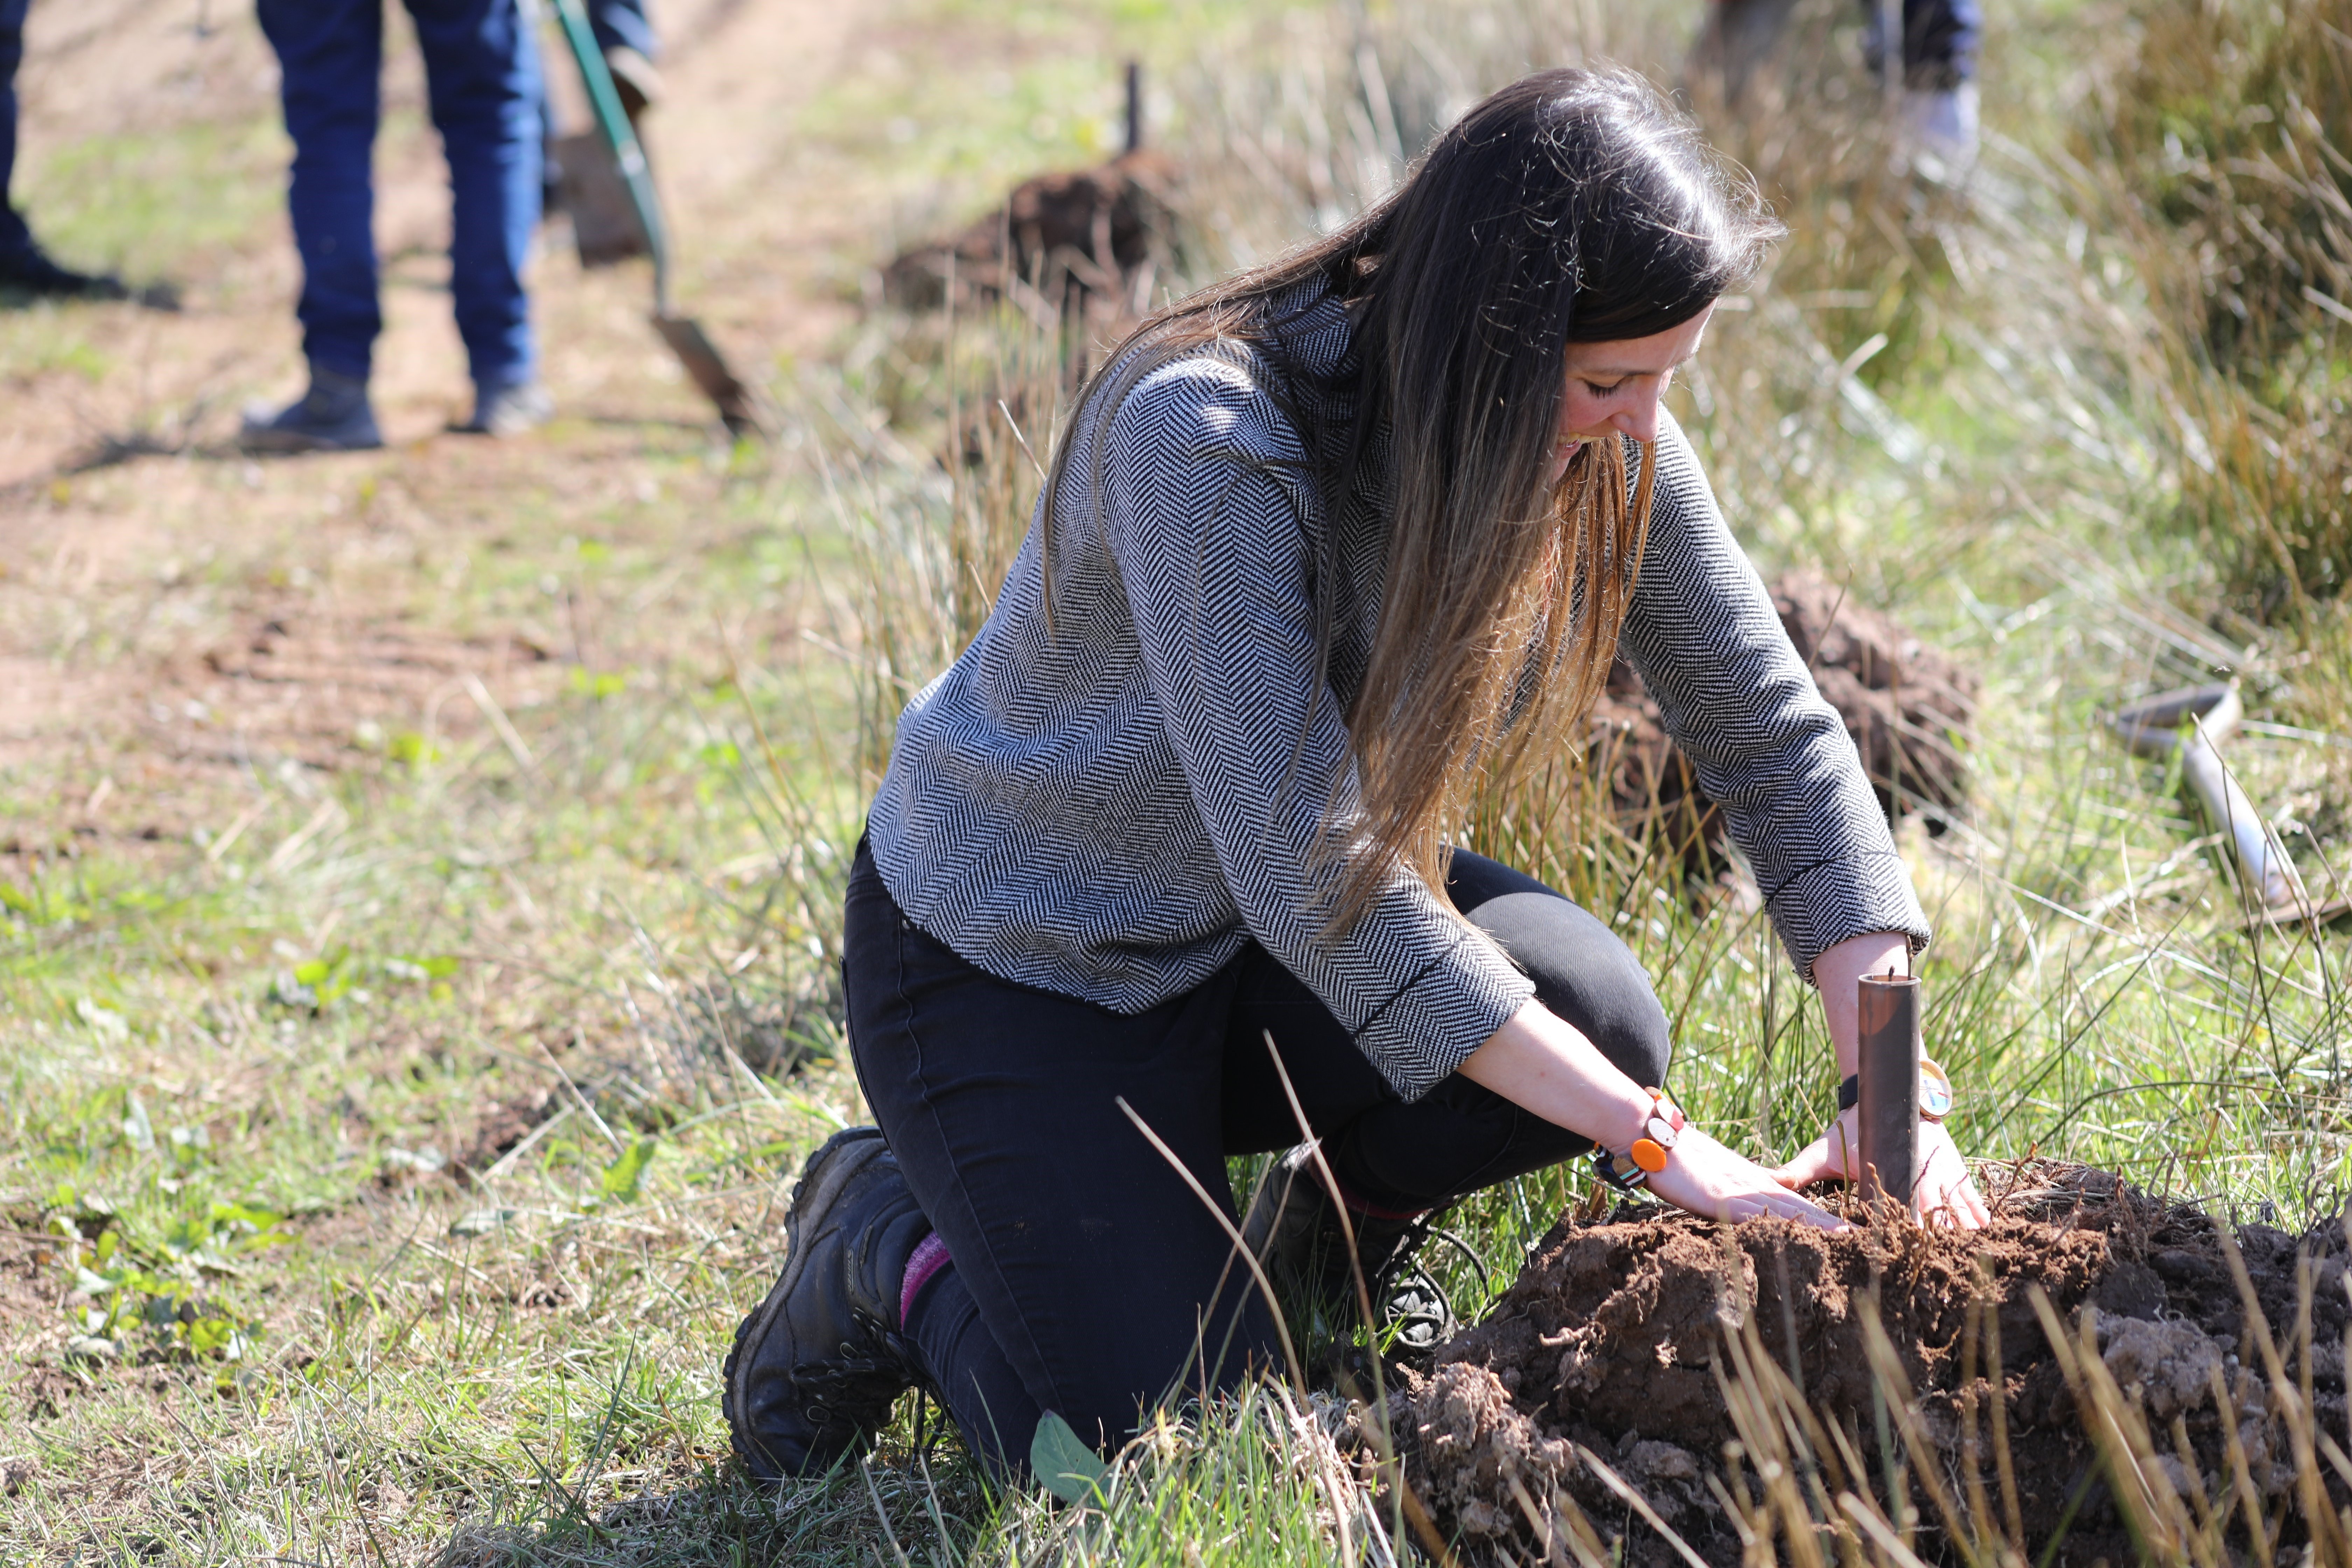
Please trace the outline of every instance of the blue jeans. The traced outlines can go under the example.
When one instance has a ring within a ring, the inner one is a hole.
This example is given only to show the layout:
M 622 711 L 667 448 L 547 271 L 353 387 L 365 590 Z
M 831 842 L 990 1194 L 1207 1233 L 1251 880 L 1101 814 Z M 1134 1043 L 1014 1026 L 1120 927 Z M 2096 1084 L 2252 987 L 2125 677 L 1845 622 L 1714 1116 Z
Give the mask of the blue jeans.
M 1906 83 L 1914 88 L 1948 89 L 1975 77 L 1982 31 L 1980 0 L 1903 0 L 1900 9 L 1903 36 L 1901 51 Z M 1870 13 L 1864 54 L 1873 71 L 1884 71 L 1885 53 L 1883 14 L 1875 5 L 1864 0 Z
M 536 352 L 523 277 L 541 209 L 541 150 L 538 118 L 543 81 L 534 37 L 516 0 L 405 0 L 425 58 L 430 112 L 449 163 L 453 203 L 451 287 L 457 326 L 477 386 L 496 387 L 530 380 L 536 374 Z M 372 147 L 379 119 L 383 0 L 257 0 L 259 22 L 281 61 L 284 118 L 296 147 L 289 205 L 305 275 L 298 310 L 307 358 L 315 365 L 364 379 L 381 322 L 373 219 Z
M 23 31 L 30 0 L 0 0 L 0 252 L 20 250 L 32 243 L 28 229 L 15 209 L 9 195 L 16 142 L 17 100 L 13 82 L 23 54 Z
M 593 34 L 600 49 L 606 51 L 624 47 L 633 49 L 650 60 L 659 58 L 658 40 L 646 11 L 646 0 L 589 0 L 587 7 Z

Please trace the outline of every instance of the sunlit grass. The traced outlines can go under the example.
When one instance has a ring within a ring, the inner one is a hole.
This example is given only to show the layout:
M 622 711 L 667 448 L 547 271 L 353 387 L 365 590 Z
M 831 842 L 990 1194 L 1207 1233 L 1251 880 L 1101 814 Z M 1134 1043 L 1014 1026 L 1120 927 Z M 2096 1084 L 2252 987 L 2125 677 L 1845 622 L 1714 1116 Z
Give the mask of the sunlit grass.
M 419 605 L 461 627 L 538 617 L 562 639 L 567 595 L 677 626 L 669 662 L 598 660 L 592 643 L 518 727 L 529 761 L 480 724 L 372 737 L 324 784 L 260 774 L 201 837 L 138 855 L 58 850 L 0 888 L 0 1219 L 47 1242 L 0 1279 L 0 1317 L 24 1375 L 0 1393 L 0 1466 L 27 1466 L 0 1502 L 0 1556 L 191 1563 L 279 1558 L 463 1563 L 1280 1563 L 1379 1555 L 1394 1520 L 1326 1466 L 1314 1415 L 1265 1386 L 1172 1422 L 1126 1457 L 1107 1510 L 992 1496 L 932 1410 L 908 1400 L 870 1468 L 775 1494 L 733 1477 L 715 1403 L 718 1357 L 772 1272 L 791 1173 L 831 1127 L 864 1115 L 837 1024 L 838 884 L 899 704 L 959 649 L 1024 525 L 1035 479 L 1016 442 L 988 438 L 978 470 L 934 459 L 1020 391 L 1036 438 L 1053 424 L 1058 349 L 1006 322 L 912 323 L 875 317 L 799 378 L 780 456 L 730 474 L 703 538 L 646 528 L 658 503 L 530 496 L 488 517 L 470 561 L 434 563 Z M 2245 930 L 2225 866 L 2169 780 L 2111 744 L 2098 711 L 2144 689 L 2234 673 L 2258 720 L 2352 734 L 2352 636 L 2338 611 L 2273 629 L 2221 612 L 2213 562 L 2166 521 L 2180 488 L 2180 438 L 2135 345 L 2154 298 L 2131 237 L 2095 227 L 2059 112 L 2103 12 L 2050 4 L 2000 16 L 1985 185 L 1969 201 L 1887 177 L 1875 130 L 1835 104 L 1721 132 L 1765 177 L 1793 232 L 1775 275 L 1720 321 L 1679 405 L 1742 539 L 1766 568 L 1813 563 L 1979 668 L 1986 680 L 1969 808 L 1940 839 L 1907 826 L 1901 841 L 1939 931 L 1927 962 L 1931 1044 L 1961 1087 L 1955 1132 L 1985 1158 L 2054 1155 L 2114 1165 L 2146 1185 L 2298 1220 L 2340 1198 L 2347 1148 L 2339 935 Z M 1268 253 L 1381 190 L 1423 125 L 1534 59 L 1604 51 L 1673 69 L 1694 5 L 1633 19 L 1588 7 L 1425 3 L 1370 14 L 1167 5 L 907 11 L 904 61 L 845 79 L 812 118 L 812 134 L 858 139 L 884 191 L 945 220 L 1015 176 L 1099 151 L 1123 50 L 1143 52 L 1168 106 L 1167 144 L 1194 157 L 1203 269 Z M 1722 896 L 1705 910 L 1558 774 L 1483 821 L 1480 846 L 1548 878 L 1612 921 L 1656 980 L 1675 1029 L 1675 1089 L 1696 1116 L 1750 1154 L 1785 1157 L 1820 1127 L 1835 1090 L 1818 1012 L 1759 915 Z M 135 232 L 213 233 L 177 209 L 269 149 L 95 143 L 45 164 L 139 196 L 117 217 L 49 192 L 54 235 L 136 268 Z M 2323 897 L 2345 866 L 2346 747 L 2272 734 L 2228 749 Z M 1446 1220 L 1482 1262 L 1431 1254 L 1466 1317 L 1587 1184 L 1562 1169 L 1480 1195 Z M 1846 9 L 1818 5 L 1799 84 L 1852 81 Z M 999 51 L 912 102 L 906 84 L 954 40 L 988 33 Z M 789 1043 L 790 1070 L 756 1070 L 746 1018 Z M 465 1145 L 504 1113 L 530 1141 L 500 1156 Z M 27 783 L 9 822 L 62 816 Z M 680 450 L 652 459 L 665 483 L 706 457 Z M 1363 90 L 1380 72 L 1393 134 Z

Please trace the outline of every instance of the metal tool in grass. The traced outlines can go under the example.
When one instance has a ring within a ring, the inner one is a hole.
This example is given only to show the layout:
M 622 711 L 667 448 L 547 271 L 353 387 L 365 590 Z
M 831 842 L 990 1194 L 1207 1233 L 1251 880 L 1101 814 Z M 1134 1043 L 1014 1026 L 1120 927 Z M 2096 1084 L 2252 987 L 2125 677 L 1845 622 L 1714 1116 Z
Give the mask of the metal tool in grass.
M 2221 759 L 2220 745 L 2236 731 L 2244 711 L 2235 682 L 2178 689 L 2125 706 L 2107 720 L 2118 739 L 2135 753 L 2168 764 L 2178 760 L 2182 779 L 2215 830 L 2225 836 L 2255 917 L 2267 921 L 2334 918 L 2348 910 L 2344 899 L 2315 905 L 2276 831 L 2269 826 Z
M 653 324 L 700 391 L 712 402 L 731 435 L 764 438 L 772 433 L 772 422 L 759 391 L 738 376 L 696 320 L 675 312 L 670 297 L 670 256 L 664 217 L 642 145 L 625 112 L 608 67 L 596 43 L 582 0 L 555 0 L 554 12 L 581 75 L 594 121 L 611 148 L 651 256 L 654 273 Z

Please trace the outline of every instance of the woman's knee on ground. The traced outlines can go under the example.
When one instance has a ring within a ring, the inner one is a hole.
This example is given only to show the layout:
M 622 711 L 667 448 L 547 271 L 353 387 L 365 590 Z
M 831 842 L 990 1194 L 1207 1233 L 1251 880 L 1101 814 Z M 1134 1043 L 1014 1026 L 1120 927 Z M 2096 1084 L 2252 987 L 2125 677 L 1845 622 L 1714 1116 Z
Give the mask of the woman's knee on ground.
M 1663 1086 L 1672 1047 L 1666 1017 L 1648 977 L 1630 949 L 1602 921 L 1565 897 L 1548 890 L 1513 892 L 1478 904 L 1467 917 L 1491 937 L 1536 984 L 1538 997 L 1549 1009 L 1582 1032 L 1612 1064 L 1641 1086 Z

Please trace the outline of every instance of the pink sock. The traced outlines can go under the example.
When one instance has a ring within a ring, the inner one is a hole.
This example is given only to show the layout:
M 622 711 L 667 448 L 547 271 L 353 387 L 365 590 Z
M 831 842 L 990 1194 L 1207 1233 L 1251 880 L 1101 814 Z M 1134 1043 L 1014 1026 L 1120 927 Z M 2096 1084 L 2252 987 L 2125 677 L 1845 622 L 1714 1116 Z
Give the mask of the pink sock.
M 935 1231 L 925 1237 L 909 1256 L 904 1273 L 900 1297 L 899 1329 L 904 1332 L 913 1307 L 924 1287 L 953 1260 L 946 1245 Z

